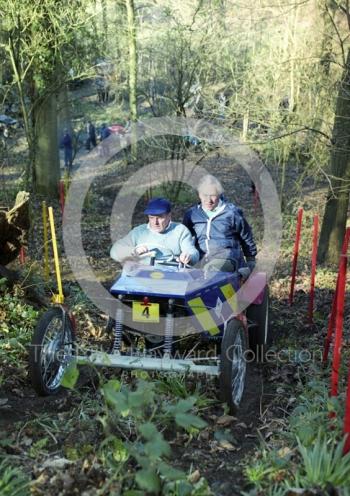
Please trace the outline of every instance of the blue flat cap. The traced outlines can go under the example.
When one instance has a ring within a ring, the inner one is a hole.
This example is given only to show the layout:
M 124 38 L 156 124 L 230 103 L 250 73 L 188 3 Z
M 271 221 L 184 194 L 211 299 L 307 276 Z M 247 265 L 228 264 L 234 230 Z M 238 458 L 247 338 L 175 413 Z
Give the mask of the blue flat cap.
M 167 199 L 163 198 L 154 198 L 149 201 L 147 206 L 144 212 L 147 215 L 159 215 L 169 213 L 171 210 L 171 204 Z

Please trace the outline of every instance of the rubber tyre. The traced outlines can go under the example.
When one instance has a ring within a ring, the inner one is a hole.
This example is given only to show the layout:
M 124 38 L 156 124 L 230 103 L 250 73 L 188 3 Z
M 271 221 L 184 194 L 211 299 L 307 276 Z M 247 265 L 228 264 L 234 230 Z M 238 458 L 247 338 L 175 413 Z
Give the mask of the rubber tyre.
M 259 305 L 253 304 L 248 307 L 247 314 L 249 333 L 249 346 L 253 353 L 256 361 L 262 360 L 267 350 L 271 343 L 271 336 L 269 332 L 269 293 L 267 285 L 265 288 L 263 302 Z
M 221 399 L 228 404 L 231 414 L 237 413 L 243 394 L 245 385 L 247 364 L 246 359 L 247 344 L 246 333 L 242 322 L 237 319 L 233 319 L 228 324 L 223 337 L 221 344 L 220 377 L 220 387 Z
M 42 396 L 47 396 L 55 394 L 61 389 L 60 381 L 69 363 L 67 359 L 75 353 L 75 337 L 74 328 L 68 314 L 61 307 L 53 307 L 44 313 L 40 319 L 35 329 L 29 353 L 29 371 L 32 384 L 37 393 Z

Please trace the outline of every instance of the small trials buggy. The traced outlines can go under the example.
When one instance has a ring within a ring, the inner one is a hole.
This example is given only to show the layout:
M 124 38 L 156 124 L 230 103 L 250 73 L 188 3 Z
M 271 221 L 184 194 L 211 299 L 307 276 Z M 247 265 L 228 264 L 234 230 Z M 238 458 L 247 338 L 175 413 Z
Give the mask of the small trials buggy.
M 120 276 L 111 287 L 110 292 L 117 302 L 115 319 L 110 319 L 108 327 L 112 332 L 112 345 L 109 353 L 94 351 L 87 355 L 77 355 L 75 347 L 75 324 L 69 312 L 64 306 L 56 306 L 44 313 L 37 325 L 30 350 L 30 372 L 34 388 L 41 395 L 55 394 L 61 387 L 60 383 L 66 369 L 73 359 L 79 364 L 91 363 L 97 366 L 107 366 L 125 369 L 138 369 L 200 374 L 219 377 L 221 399 L 229 405 L 231 413 L 237 409 L 242 399 L 246 378 L 246 366 L 253 353 L 261 352 L 268 343 L 268 311 L 269 297 L 265 274 L 259 273 L 249 276 L 263 289 L 253 303 L 243 312 L 237 313 L 237 293 L 242 283 L 242 276 L 239 271 L 233 273 L 221 272 L 208 272 L 201 269 L 185 267 L 175 261 L 173 254 L 156 247 L 136 261 L 126 261 Z M 215 343 L 214 352 L 199 352 Z

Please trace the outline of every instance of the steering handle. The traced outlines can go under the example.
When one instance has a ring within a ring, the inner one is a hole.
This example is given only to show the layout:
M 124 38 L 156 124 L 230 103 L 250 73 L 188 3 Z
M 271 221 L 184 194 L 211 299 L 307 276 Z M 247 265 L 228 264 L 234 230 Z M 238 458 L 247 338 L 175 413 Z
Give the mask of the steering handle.
M 159 249 L 162 253 L 162 249 L 165 253 L 161 256 L 163 256 L 165 260 L 170 261 L 174 260 L 175 258 L 173 251 L 169 248 L 167 248 L 164 246 L 160 244 L 152 243 L 151 246 L 153 247 L 146 252 L 141 254 L 136 254 L 139 258 L 156 257 L 157 257 L 157 252 Z M 143 244 L 139 244 L 134 248 L 134 252 L 139 246 L 143 246 Z
M 191 268 L 191 264 L 180 262 L 179 257 L 175 257 L 175 256 L 172 250 L 161 245 L 153 244 L 153 248 L 141 254 L 134 254 L 140 259 L 147 258 L 151 258 L 151 265 L 154 265 L 154 260 L 158 264 L 172 266 L 180 268 Z M 169 252 L 169 255 L 165 254 L 163 255 L 164 259 L 156 259 L 157 253 L 158 248 Z M 134 250 L 139 246 L 144 246 L 142 245 L 137 245 Z
M 157 263 L 159 265 L 167 265 L 176 267 L 181 268 L 191 268 L 191 265 L 181 262 L 177 259 L 178 260 L 174 261 L 158 260 Z

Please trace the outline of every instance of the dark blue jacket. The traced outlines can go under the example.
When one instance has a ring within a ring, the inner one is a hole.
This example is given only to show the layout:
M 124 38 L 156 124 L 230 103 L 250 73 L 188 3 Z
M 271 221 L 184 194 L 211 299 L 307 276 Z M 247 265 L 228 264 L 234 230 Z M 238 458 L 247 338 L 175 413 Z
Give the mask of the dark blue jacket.
M 184 217 L 183 224 L 190 230 L 196 241 L 196 246 L 202 257 L 210 258 L 219 258 L 236 260 L 239 266 L 245 265 L 243 255 L 248 259 L 254 259 L 257 253 L 257 249 L 253 237 L 251 228 L 245 219 L 242 210 L 231 203 L 224 203 L 222 210 L 219 210 L 218 214 L 210 219 L 203 210 L 200 204 L 187 210 Z
M 60 143 L 61 147 L 62 147 L 66 149 L 72 149 L 72 139 L 69 133 L 65 133 L 62 138 Z
M 101 140 L 107 139 L 110 135 L 111 133 L 109 129 L 105 126 L 102 126 L 101 131 Z
M 88 126 L 88 130 L 89 138 L 92 140 L 96 139 L 96 134 L 95 127 L 91 122 Z

